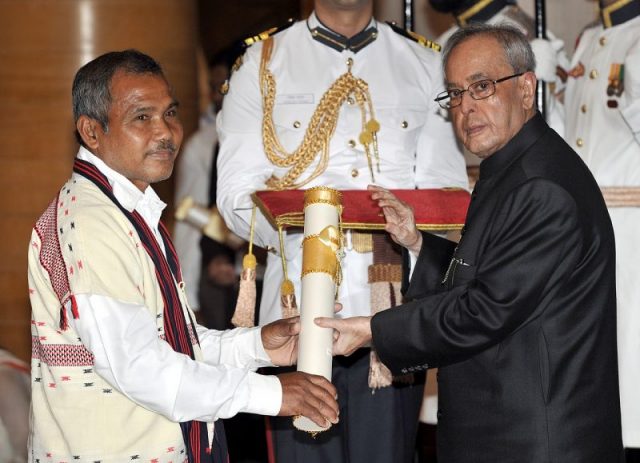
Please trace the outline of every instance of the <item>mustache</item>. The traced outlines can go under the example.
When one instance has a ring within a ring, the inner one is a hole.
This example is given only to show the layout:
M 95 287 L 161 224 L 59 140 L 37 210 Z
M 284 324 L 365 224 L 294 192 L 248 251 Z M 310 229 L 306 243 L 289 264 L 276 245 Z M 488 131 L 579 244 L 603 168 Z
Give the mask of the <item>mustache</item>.
M 169 151 L 172 155 L 176 153 L 177 149 L 176 145 L 171 141 L 169 140 L 161 140 L 155 147 L 154 149 L 149 152 L 149 154 L 152 154 L 158 152 L 165 151 Z

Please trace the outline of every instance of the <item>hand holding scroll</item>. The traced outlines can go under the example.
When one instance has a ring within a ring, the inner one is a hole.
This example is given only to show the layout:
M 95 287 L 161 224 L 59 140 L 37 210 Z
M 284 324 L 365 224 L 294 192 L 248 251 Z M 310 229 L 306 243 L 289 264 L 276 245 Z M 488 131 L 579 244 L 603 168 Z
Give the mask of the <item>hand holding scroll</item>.
M 305 416 L 321 427 L 325 428 L 338 422 L 339 409 L 337 402 L 337 393 L 335 387 L 324 377 L 301 372 L 294 372 L 277 375 L 282 385 L 283 396 L 281 409 L 278 415 L 283 416 Z
M 334 329 L 334 334 L 333 355 L 349 355 L 359 348 L 364 346 L 370 343 L 372 337 L 370 321 L 371 323 L 371 317 L 354 317 L 342 319 L 321 317 L 317 317 L 314 322 L 321 327 Z
M 298 345 L 298 337 L 300 330 L 300 317 L 290 317 L 292 318 L 281 319 L 266 325 L 261 328 L 261 335 L 263 346 L 271 361 L 274 365 L 281 366 L 287 366 L 292 365 L 297 361 Z
M 278 320 L 262 327 L 261 334 L 264 349 L 269 356 L 272 363 L 278 366 L 289 366 L 295 364 L 297 359 L 298 345 L 298 337 L 300 330 L 300 317 L 293 317 L 279 320 Z M 334 303 L 334 313 L 338 313 L 342 308 L 341 303 Z
M 390 235 L 394 242 L 406 248 L 414 254 L 419 254 L 422 244 L 422 235 L 416 227 L 415 219 L 412 208 L 406 203 L 400 200 L 390 191 L 378 186 L 369 185 L 368 190 L 372 193 L 371 198 L 376 201 L 383 212 L 386 222 L 385 229 Z

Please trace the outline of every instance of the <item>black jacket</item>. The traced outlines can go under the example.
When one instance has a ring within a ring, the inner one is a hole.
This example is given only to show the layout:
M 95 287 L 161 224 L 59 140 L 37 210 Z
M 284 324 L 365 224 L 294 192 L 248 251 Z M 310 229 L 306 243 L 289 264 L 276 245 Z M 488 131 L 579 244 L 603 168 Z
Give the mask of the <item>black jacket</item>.
M 373 342 L 381 359 L 395 374 L 439 367 L 438 453 L 442 463 L 469 462 L 505 463 L 510 462 L 614 463 L 623 459 L 621 438 L 616 343 L 615 253 L 613 230 L 601 193 L 589 170 L 570 147 L 537 115 L 503 148 L 482 162 L 479 181 L 475 187 L 460 245 L 424 233 L 424 244 L 405 296 L 409 302 L 395 310 L 381 312 L 372 319 Z

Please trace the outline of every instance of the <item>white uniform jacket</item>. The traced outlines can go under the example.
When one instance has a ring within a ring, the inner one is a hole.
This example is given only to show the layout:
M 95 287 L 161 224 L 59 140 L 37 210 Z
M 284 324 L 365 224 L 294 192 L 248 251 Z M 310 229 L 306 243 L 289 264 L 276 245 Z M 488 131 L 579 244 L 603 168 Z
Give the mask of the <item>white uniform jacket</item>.
M 439 115 L 434 98 L 444 88 L 439 53 L 402 36 L 383 23 L 371 21 L 378 29 L 376 39 L 356 53 L 347 50 L 339 52 L 313 39 L 309 29 L 319 25 L 313 13 L 308 21 L 298 22 L 274 36 L 274 48 L 269 65 L 276 82 L 276 96 L 273 116 L 278 136 L 285 149 L 292 151 L 299 145 L 311 117 L 323 94 L 347 69 L 347 58 L 353 58 L 352 74 L 368 83 L 376 117 L 381 126 L 378 136 L 381 172 L 375 174 L 376 183 L 387 188 L 410 188 L 467 187 L 468 182 L 463 157 L 455 140 L 452 125 Z M 219 154 L 217 201 L 225 221 L 233 231 L 243 237 L 248 238 L 252 204 L 250 193 L 265 189 L 265 182 L 274 172 L 279 178 L 284 172 L 269 162 L 265 155 L 262 140 L 262 101 L 259 88 L 259 72 L 262 44 L 258 43 L 246 52 L 242 66 L 233 74 L 218 124 L 221 149 Z M 360 109 L 357 104 L 345 103 L 341 109 L 337 126 L 329 147 L 329 161 L 325 172 L 303 188 L 323 185 L 338 189 L 364 189 L 372 183 L 364 150 L 357 140 L 362 129 Z M 343 305 L 342 317 L 370 314 L 369 287 L 367 280 L 367 267 L 372 261 L 371 253 L 359 254 L 348 249 L 343 264 L 343 280 L 338 298 Z M 269 253 L 260 313 L 261 324 L 280 318 L 279 288 L 283 278 L 280 257 L 274 252 Z M 288 276 L 295 284 L 297 298 L 300 302 L 301 233 L 288 232 L 285 255 L 288 261 Z M 279 250 L 277 232 L 259 213 L 254 240 L 259 245 Z M 315 164 L 300 177 L 306 178 Z
M 587 29 L 582 34 L 571 64 L 573 69 L 583 66 L 583 75 L 568 80 L 565 98 L 565 105 L 567 113 L 566 140 L 587 163 L 601 187 L 640 187 L 640 16 L 606 30 L 601 24 Z M 618 340 L 623 442 L 626 447 L 640 447 L 640 309 L 640 285 L 638 231 L 640 227 L 640 207 L 616 207 L 609 209 L 615 232 L 617 257 Z M 623 77 L 622 82 L 611 82 L 621 70 Z

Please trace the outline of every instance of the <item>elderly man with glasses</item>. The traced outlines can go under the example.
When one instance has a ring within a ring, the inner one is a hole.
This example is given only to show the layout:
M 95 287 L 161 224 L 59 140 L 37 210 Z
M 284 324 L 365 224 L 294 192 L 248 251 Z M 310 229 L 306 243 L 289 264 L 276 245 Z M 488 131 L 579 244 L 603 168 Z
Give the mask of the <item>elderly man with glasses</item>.
M 514 74 L 494 80 L 490 79 L 485 79 L 472 83 L 465 90 L 457 89 L 446 90 L 437 95 L 435 101 L 444 109 L 450 109 L 459 106 L 462 102 L 462 96 L 466 91 L 474 100 L 479 100 L 487 98 L 496 93 L 496 84 L 511 79 L 522 76 L 525 73 L 521 72 L 520 73 Z
M 438 460 L 448 462 L 568 462 L 595 463 L 623 461 L 617 377 L 615 259 L 613 231 L 606 207 L 594 178 L 575 152 L 549 127 L 535 107 L 535 58 L 523 34 L 507 26 L 474 25 L 456 32 L 445 46 L 443 57 L 447 90 L 436 99 L 449 112 L 457 135 L 469 151 L 482 158 L 479 181 L 475 188 L 459 244 L 417 230 L 410 208 L 381 187 L 370 187 L 373 199 L 378 201 L 387 221 L 386 229 L 394 240 L 406 248 L 405 304 L 394 310 L 367 317 L 337 320 L 317 319 L 319 325 L 336 329 L 339 334 L 333 351 L 347 354 L 359 346 L 370 342 L 393 373 L 439 367 Z

